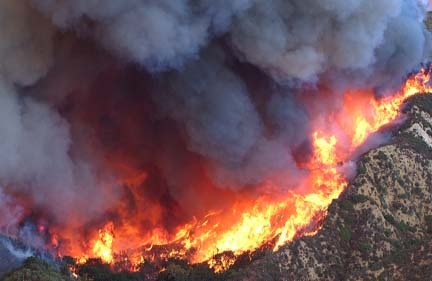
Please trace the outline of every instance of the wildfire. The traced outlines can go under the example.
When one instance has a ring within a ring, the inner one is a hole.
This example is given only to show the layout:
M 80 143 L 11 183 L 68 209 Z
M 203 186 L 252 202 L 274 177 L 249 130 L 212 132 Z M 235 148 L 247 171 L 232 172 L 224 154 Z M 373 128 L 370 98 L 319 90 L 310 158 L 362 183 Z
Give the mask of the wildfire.
M 371 133 L 376 132 L 379 128 L 397 118 L 401 106 L 406 99 L 418 93 L 428 93 L 432 90 L 429 84 L 430 78 L 430 73 L 424 67 L 419 73 L 408 79 L 400 91 L 394 95 L 374 100 L 372 91 L 346 93 L 345 102 L 348 106 L 344 106 L 345 112 L 338 118 L 347 118 L 342 123 L 347 124 L 345 131 L 352 139 L 351 147 L 355 148 L 362 144 Z
M 258 198 L 245 198 L 237 203 L 229 210 L 213 210 L 201 219 L 195 218 L 189 223 L 177 228 L 174 235 L 160 229 L 154 229 L 151 235 L 136 240 L 137 232 L 133 229 L 114 228 L 114 222 L 109 222 L 98 232 L 98 236 L 91 243 L 91 250 L 86 254 L 79 257 L 83 262 L 89 257 L 99 257 L 106 263 L 116 262 L 116 253 L 125 250 L 120 240 L 130 238 L 139 246 L 143 246 L 138 255 L 131 255 L 128 259 L 135 267 L 146 260 L 154 261 L 156 246 L 164 246 L 166 251 L 156 252 L 159 257 L 175 257 L 186 258 L 193 262 L 207 261 L 215 271 L 221 271 L 230 267 L 235 261 L 237 255 L 256 249 L 269 242 L 274 250 L 276 250 L 299 235 L 312 235 L 319 229 L 319 223 L 325 216 L 327 208 L 333 200 L 337 198 L 348 184 L 343 174 L 343 164 L 350 159 L 350 154 L 374 132 L 398 117 L 400 108 L 405 99 L 417 93 L 426 93 L 432 90 L 429 85 L 430 75 L 428 70 L 422 69 L 419 73 L 410 77 L 397 94 L 376 100 L 371 90 L 345 92 L 342 110 L 327 117 L 325 121 L 329 126 L 318 126 L 311 136 L 313 147 L 313 156 L 305 168 L 309 173 L 307 181 L 297 188 L 293 189 L 276 199 L 264 195 Z M 229 250 L 232 254 L 216 261 L 213 256 Z
M 104 228 L 98 230 L 98 238 L 93 243 L 92 252 L 92 256 L 100 258 L 103 262 L 110 264 L 114 262 L 113 252 L 114 230 L 114 223 L 110 222 L 104 226 Z M 88 255 L 84 255 L 80 257 L 77 260 L 79 264 L 85 263 L 88 259 Z
M 313 135 L 313 140 L 315 155 L 315 159 L 316 164 L 320 165 L 324 164 L 325 165 L 335 165 L 337 161 L 336 156 L 336 148 L 335 146 L 337 142 L 336 136 L 332 135 L 328 137 L 322 137 L 320 132 L 316 131 Z

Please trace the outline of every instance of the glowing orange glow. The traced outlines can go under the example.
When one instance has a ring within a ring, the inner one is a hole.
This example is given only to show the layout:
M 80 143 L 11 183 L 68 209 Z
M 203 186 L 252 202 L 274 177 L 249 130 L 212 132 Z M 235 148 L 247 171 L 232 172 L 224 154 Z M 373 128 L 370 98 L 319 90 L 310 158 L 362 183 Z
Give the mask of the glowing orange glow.
M 336 148 L 335 146 L 337 142 L 336 136 L 332 135 L 326 138 L 327 137 L 321 137 L 319 132 L 317 130 L 313 135 L 313 140 L 315 152 L 316 161 L 320 164 L 330 165 L 334 165 L 337 163 L 336 154 Z
M 311 135 L 312 145 L 312 157 L 302 167 L 308 175 L 302 183 L 295 188 L 289 188 L 277 196 L 262 195 L 256 196 L 242 196 L 228 209 L 211 210 L 205 215 L 196 217 L 172 231 L 159 227 L 153 227 L 143 234 L 132 220 L 125 216 L 120 223 L 109 221 L 85 243 L 69 250 L 66 254 L 71 254 L 79 258 L 79 262 L 84 262 L 90 257 L 98 257 L 108 264 L 118 261 L 117 253 L 128 253 L 126 260 L 132 264 L 131 270 L 136 270 L 142 262 L 173 257 L 185 258 L 194 263 L 206 261 L 216 271 L 226 270 L 234 263 L 237 255 L 254 250 L 264 245 L 270 245 L 274 251 L 300 235 L 312 235 L 317 232 L 331 202 L 338 197 L 348 184 L 343 173 L 344 163 L 350 160 L 351 153 L 362 144 L 370 135 L 397 118 L 404 100 L 417 93 L 426 93 L 432 90 L 428 84 L 430 77 L 428 72 L 422 69 L 419 73 L 409 78 L 399 92 L 387 97 L 376 99 L 372 90 L 354 90 L 345 93 L 341 110 L 326 117 L 325 126 L 317 122 Z M 142 172 L 135 175 L 124 182 L 137 186 L 146 179 L 146 173 Z M 149 205 L 148 210 L 149 218 L 161 216 L 160 211 L 157 207 Z M 216 261 L 213 256 L 229 250 L 233 255 L 223 257 Z
M 376 100 L 371 90 L 361 91 L 355 91 L 346 93 L 345 98 L 345 104 L 343 112 L 338 118 L 340 123 L 344 125 L 342 129 L 352 139 L 351 146 L 353 149 L 362 144 L 371 133 L 376 132 L 379 128 L 397 118 L 401 106 L 406 99 L 418 93 L 429 93 L 432 87 L 429 85 L 430 75 L 424 68 L 419 73 L 408 79 L 400 91 L 393 95 Z
M 112 232 L 113 234 L 113 224 L 109 222 L 103 229 L 99 230 L 99 240 L 96 240 L 92 249 L 93 255 L 97 257 L 100 257 L 104 262 L 108 263 L 112 263 L 114 259 L 113 258 L 112 246 L 114 238 Z

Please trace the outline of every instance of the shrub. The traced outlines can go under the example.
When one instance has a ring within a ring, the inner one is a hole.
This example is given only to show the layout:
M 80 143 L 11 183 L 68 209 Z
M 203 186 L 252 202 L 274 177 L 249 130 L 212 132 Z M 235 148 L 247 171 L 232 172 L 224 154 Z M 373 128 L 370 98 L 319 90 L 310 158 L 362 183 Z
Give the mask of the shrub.
M 359 245 L 359 249 L 362 253 L 366 253 L 371 251 L 372 250 L 372 246 L 370 244 L 366 243 L 360 243 Z
M 350 229 L 349 229 L 346 227 L 342 227 L 341 226 L 339 234 L 340 233 L 341 240 L 345 241 L 346 242 L 351 240 L 351 236 L 352 236 Z
M 378 184 L 377 189 L 377 191 L 381 194 L 387 194 L 387 188 L 380 184 Z
M 351 199 L 351 201 L 355 204 L 362 203 L 370 199 L 368 198 L 370 197 L 360 194 L 354 194 L 356 195 L 352 195 L 350 199 Z
M 387 161 L 388 159 L 387 155 L 382 151 L 379 151 L 377 157 L 379 160 L 383 161 Z
M 1 281 L 20 281 L 24 280 L 29 281 L 64 281 L 71 280 L 70 276 L 66 275 L 62 275 L 58 270 L 54 268 L 46 262 L 36 258 L 30 256 L 24 263 L 21 267 L 11 272 L 4 277 Z
M 360 175 L 364 174 L 368 171 L 367 170 L 362 163 L 359 163 L 357 169 L 357 174 Z
M 390 237 L 392 233 L 393 232 L 389 229 L 385 229 L 384 231 L 384 235 L 387 237 Z
M 393 216 L 389 214 L 385 214 L 387 215 L 384 215 L 384 217 L 390 224 L 395 225 L 396 223 L 396 222 Z
M 181 266 L 180 265 L 171 263 L 172 264 L 169 264 L 165 271 L 162 271 L 158 276 L 158 280 L 163 281 L 188 281 L 189 279 L 189 273 L 190 273 L 188 269 Z
M 420 196 L 423 195 L 422 189 L 418 187 L 415 187 L 413 190 L 413 194 Z M 418 185 L 418 183 L 415 184 Z
M 352 203 L 348 201 L 347 202 L 346 200 L 342 202 L 341 205 L 342 209 L 346 211 L 354 211 L 354 208 Z
M 204 263 L 192 265 L 188 264 L 185 262 L 179 262 L 173 261 L 168 263 L 166 270 L 160 272 L 157 278 L 158 281 L 200 281 L 204 280 L 209 281 L 219 281 L 226 280 L 229 276 L 233 275 L 233 271 L 229 271 L 221 273 L 216 273 L 209 267 L 207 263 Z
M 415 232 L 415 228 L 411 227 L 411 226 L 404 222 L 399 222 L 401 223 L 397 224 L 397 227 L 400 231 L 405 232 L 409 231 L 414 232 Z
M 129 272 L 126 271 L 120 272 L 113 271 L 109 265 L 104 263 L 99 259 L 90 259 L 84 264 L 79 266 L 78 271 L 79 276 L 85 276 L 89 277 L 92 281 L 138 281 L 145 280 L 143 276 L 139 273 Z
M 425 219 L 426 226 L 428 233 L 432 234 L 432 215 L 425 215 L 424 219 Z
M 413 135 L 414 134 L 404 132 L 399 135 L 400 139 L 404 140 L 406 142 L 415 150 L 426 157 L 432 157 L 432 149 L 420 138 Z

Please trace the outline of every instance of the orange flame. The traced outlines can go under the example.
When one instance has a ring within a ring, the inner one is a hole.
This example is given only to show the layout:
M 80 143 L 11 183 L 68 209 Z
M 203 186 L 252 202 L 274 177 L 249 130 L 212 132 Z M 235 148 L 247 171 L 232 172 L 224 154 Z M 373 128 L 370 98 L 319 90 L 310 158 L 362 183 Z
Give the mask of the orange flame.
M 332 200 L 337 198 L 347 185 L 347 181 L 341 171 L 343 163 L 349 160 L 350 154 L 367 139 L 369 135 L 398 117 L 400 108 L 405 99 L 417 93 L 426 93 L 432 90 L 428 84 L 430 77 L 428 70 L 422 69 L 419 73 L 409 78 L 399 92 L 392 96 L 376 99 L 371 90 L 345 92 L 342 110 L 328 117 L 327 122 L 332 124 L 331 128 L 319 127 L 311 136 L 313 143 L 313 156 L 305 168 L 309 173 L 307 180 L 300 186 L 275 199 L 264 195 L 254 199 L 247 197 L 241 199 L 230 210 L 213 210 L 201 219 L 195 218 L 190 222 L 178 228 L 173 236 L 162 229 L 153 229 L 150 235 L 141 237 L 131 224 L 115 229 L 112 221 L 99 231 L 98 236 L 90 242 L 91 250 L 80 256 L 80 263 L 90 257 L 100 257 L 105 263 L 112 263 L 116 261 L 115 253 L 126 250 L 122 241 L 128 240 L 128 245 L 144 246 L 138 254 L 131 254 L 128 259 L 132 262 L 135 268 L 145 260 L 155 260 L 154 249 L 157 245 L 165 245 L 168 252 L 158 252 L 159 257 L 174 257 L 187 258 L 192 262 L 207 262 L 217 272 L 228 268 L 234 263 L 236 256 L 247 251 L 252 251 L 267 243 L 271 243 L 273 250 L 276 250 L 299 235 L 313 235 L 319 228 L 318 222 L 323 219 Z M 229 251 L 234 255 L 224 257 L 217 262 L 213 258 L 216 254 Z M 145 179 L 145 172 L 141 175 Z
M 347 93 L 345 97 L 345 110 L 341 118 L 347 119 L 339 122 L 345 124 L 345 132 L 352 138 L 352 148 L 355 148 L 362 144 L 371 133 L 376 132 L 379 128 L 397 118 L 401 106 L 406 99 L 418 93 L 429 93 L 432 87 L 429 85 L 430 75 L 426 69 L 422 69 L 419 73 L 408 79 L 400 91 L 394 95 L 377 100 L 373 98 L 373 93 L 370 91 Z
M 111 263 L 114 261 L 113 254 L 113 250 L 112 250 L 114 238 L 113 234 L 114 230 L 114 226 L 112 222 L 109 222 L 104 228 L 99 230 L 99 240 L 96 240 L 92 249 L 93 255 L 97 257 L 101 258 L 102 261 L 106 263 Z

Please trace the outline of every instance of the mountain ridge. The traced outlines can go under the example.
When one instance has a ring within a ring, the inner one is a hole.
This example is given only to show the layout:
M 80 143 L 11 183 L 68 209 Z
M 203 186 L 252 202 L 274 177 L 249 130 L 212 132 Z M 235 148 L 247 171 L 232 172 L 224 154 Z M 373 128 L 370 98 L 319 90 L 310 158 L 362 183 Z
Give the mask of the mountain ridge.
M 365 153 L 358 162 L 358 173 L 338 199 L 329 206 L 328 213 L 322 228 L 314 237 L 303 237 L 283 247 L 277 252 L 255 262 L 250 266 L 241 270 L 241 276 L 231 280 L 417 280 L 430 280 L 432 273 L 432 144 L 432 95 L 420 95 L 407 100 L 404 111 L 408 117 L 402 126 L 389 143 Z

